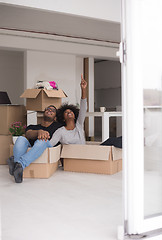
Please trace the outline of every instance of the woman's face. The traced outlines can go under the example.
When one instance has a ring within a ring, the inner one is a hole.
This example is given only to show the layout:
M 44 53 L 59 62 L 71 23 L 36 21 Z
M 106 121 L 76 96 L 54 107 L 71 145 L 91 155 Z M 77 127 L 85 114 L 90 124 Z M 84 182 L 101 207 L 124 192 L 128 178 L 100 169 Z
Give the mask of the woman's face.
M 68 109 L 67 108 L 64 112 L 64 119 L 65 121 L 71 119 L 75 119 L 75 115 L 72 110 Z

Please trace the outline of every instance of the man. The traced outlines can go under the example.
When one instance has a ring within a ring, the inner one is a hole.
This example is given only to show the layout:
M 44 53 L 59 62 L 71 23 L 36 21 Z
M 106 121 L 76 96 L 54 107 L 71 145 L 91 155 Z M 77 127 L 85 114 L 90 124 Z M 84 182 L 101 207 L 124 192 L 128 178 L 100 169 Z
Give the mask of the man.
M 55 131 L 60 127 L 62 127 L 62 125 L 56 121 L 56 110 L 55 106 L 51 105 L 45 109 L 45 110 L 42 124 L 34 125 L 30 125 L 26 128 L 25 137 L 21 136 L 18 138 L 14 146 L 13 151 L 13 156 L 8 159 L 7 162 L 9 166 L 9 171 L 10 175 L 13 175 L 16 183 L 21 183 L 23 179 L 23 171 L 25 167 L 26 167 L 35 160 L 42 155 L 42 154 L 46 148 L 51 147 L 51 145 L 49 141 Z M 31 147 L 31 148 L 27 153 L 27 148 Z

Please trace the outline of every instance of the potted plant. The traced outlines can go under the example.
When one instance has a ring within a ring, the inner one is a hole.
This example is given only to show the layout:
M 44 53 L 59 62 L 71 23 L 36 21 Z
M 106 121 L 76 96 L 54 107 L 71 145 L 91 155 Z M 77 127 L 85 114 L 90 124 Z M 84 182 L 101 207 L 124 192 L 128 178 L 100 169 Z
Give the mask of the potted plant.
M 12 123 L 10 128 L 9 129 L 9 130 L 12 135 L 13 139 L 13 140 L 14 145 L 18 137 L 23 135 L 25 132 L 26 125 L 23 125 L 22 122 L 19 121 L 17 122 Z

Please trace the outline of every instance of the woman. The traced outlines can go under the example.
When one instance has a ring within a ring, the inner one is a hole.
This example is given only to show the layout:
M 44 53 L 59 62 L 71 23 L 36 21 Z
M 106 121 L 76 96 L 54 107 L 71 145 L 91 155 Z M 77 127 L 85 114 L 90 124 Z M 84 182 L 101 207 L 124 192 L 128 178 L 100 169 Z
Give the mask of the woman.
M 87 86 L 87 82 L 83 79 L 83 75 L 81 75 L 81 95 L 80 110 L 75 106 L 66 104 L 62 105 L 58 110 L 57 115 L 57 119 L 59 122 L 64 124 L 64 126 L 55 131 L 50 141 L 50 145 L 54 146 L 59 142 L 62 144 L 85 144 L 84 128 L 83 123 L 84 125 L 85 116 L 87 108 L 86 90 Z
M 81 77 L 81 88 L 82 92 L 81 96 L 80 111 L 76 106 L 72 105 L 65 104 L 60 107 L 57 112 L 57 120 L 64 125 L 64 126 L 56 130 L 52 137 L 50 141 L 51 146 L 55 146 L 59 141 L 62 144 L 86 144 L 85 139 L 84 128 L 83 123 L 84 125 L 85 116 L 87 108 L 86 90 L 87 86 L 87 82 L 84 80 L 82 74 Z M 118 138 L 110 138 L 105 141 L 105 142 L 101 143 L 101 145 L 116 146 L 114 147 L 122 148 L 122 138 L 120 137 Z

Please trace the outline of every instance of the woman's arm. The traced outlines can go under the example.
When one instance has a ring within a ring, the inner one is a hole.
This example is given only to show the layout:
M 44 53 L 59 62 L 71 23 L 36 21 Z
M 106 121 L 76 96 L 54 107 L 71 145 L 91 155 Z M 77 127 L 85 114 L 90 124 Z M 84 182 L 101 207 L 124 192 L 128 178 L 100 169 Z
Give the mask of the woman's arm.
M 83 99 L 87 98 L 87 83 L 83 78 L 83 73 L 81 76 L 81 85 L 80 83 L 81 89 L 81 98 Z
M 87 82 L 83 79 L 83 75 L 81 75 L 81 85 L 80 83 L 81 89 L 81 97 L 80 106 L 79 115 L 77 121 L 80 125 L 83 125 L 84 122 L 87 109 Z
M 54 146 L 60 141 L 61 143 L 60 139 L 61 141 L 61 135 L 62 129 L 60 128 L 56 130 L 52 136 L 52 138 L 50 140 L 51 145 Z

